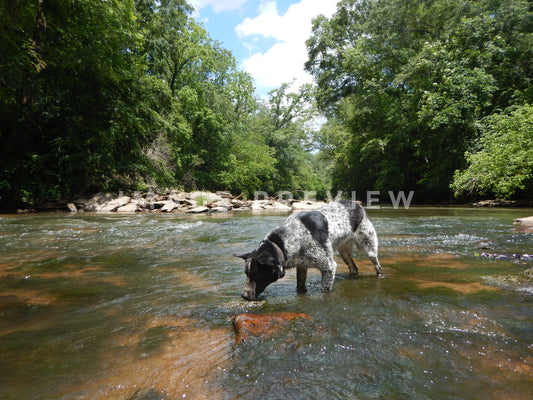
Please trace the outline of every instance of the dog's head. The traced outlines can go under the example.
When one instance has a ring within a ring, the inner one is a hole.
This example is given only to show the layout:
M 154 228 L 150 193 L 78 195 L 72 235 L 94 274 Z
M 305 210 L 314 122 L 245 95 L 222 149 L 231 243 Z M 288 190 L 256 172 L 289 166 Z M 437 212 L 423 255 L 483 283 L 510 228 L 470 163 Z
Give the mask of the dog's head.
M 241 297 L 247 300 L 256 300 L 259 295 L 263 292 L 268 285 L 285 276 L 282 258 L 279 250 L 271 242 L 263 241 L 255 251 L 235 256 L 245 260 L 245 272 L 247 276 L 247 281 Z

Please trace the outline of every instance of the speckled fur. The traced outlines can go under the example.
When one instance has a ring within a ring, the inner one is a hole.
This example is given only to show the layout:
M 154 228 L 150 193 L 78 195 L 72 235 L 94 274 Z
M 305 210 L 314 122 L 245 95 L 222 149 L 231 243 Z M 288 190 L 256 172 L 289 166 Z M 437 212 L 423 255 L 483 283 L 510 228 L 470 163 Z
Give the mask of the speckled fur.
M 322 292 L 330 291 L 334 280 L 337 265 L 334 259 L 334 253 L 337 249 L 353 275 L 358 274 L 358 269 L 352 257 L 354 247 L 366 254 L 372 262 L 379 277 L 383 276 L 382 269 L 378 259 L 378 242 L 377 235 L 373 226 L 362 206 L 352 201 L 346 200 L 338 202 L 331 203 L 315 211 L 295 213 L 288 217 L 285 223 L 268 233 L 259 247 L 253 252 L 239 256 L 246 260 L 246 269 L 248 280 L 242 295 L 245 299 L 252 300 L 257 297 L 255 279 L 248 273 L 252 265 L 261 272 L 263 268 L 271 267 L 257 261 L 260 257 L 264 259 L 265 251 L 270 252 L 271 259 L 276 256 L 271 250 L 264 250 L 272 247 L 264 246 L 274 243 L 278 253 L 282 252 L 280 265 L 282 270 L 280 276 L 284 275 L 284 269 L 297 268 L 297 289 L 302 292 L 306 291 L 305 283 L 307 274 L 307 269 L 313 267 L 319 269 L 322 274 Z

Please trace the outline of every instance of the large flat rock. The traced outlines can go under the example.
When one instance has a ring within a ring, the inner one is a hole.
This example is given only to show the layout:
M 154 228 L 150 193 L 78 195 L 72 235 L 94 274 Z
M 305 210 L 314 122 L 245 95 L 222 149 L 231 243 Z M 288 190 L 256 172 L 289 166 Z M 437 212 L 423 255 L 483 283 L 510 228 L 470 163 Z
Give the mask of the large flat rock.
M 272 335 L 277 332 L 291 321 L 295 319 L 304 318 L 302 319 L 313 320 L 310 316 L 304 313 L 288 312 L 282 312 L 278 313 L 258 314 L 241 314 L 237 315 L 232 318 L 236 336 L 235 341 L 237 345 L 244 341 L 248 340 L 250 336 L 267 337 Z

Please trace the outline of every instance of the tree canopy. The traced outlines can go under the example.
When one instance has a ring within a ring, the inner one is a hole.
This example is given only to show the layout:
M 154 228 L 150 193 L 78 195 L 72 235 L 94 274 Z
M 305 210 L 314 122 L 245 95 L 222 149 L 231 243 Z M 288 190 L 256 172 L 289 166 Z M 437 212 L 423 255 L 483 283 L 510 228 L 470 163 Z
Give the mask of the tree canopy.
M 305 85 L 294 91 L 289 81 L 272 91 L 266 99 L 257 98 L 251 76 L 237 67 L 236 59 L 193 18 L 191 5 L 185 0 L 0 0 L 0 207 L 31 206 L 103 190 L 136 190 L 166 188 L 225 190 L 250 195 L 255 191 L 316 191 L 324 196 L 326 190 L 416 190 L 415 201 L 447 201 L 454 194 L 462 198 L 493 195 L 502 197 L 533 196 L 533 177 L 531 124 L 533 39 L 533 12 L 530 0 L 342 0 L 332 18 L 317 17 L 307 43 L 309 58 L 305 69 L 315 77 L 316 85 Z M 320 115 L 326 117 L 320 130 L 310 128 Z
M 65 199 L 87 192 L 121 189 L 152 189 L 170 187 L 221 189 L 250 193 L 254 190 L 289 190 L 320 185 L 309 170 L 306 150 L 299 146 L 305 133 L 299 113 L 303 105 L 295 102 L 293 108 L 281 110 L 279 105 L 294 101 L 286 86 L 268 101 L 261 101 L 255 97 L 252 79 L 248 74 L 237 69 L 235 57 L 205 31 L 191 16 L 192 8 L 185 0 L 40 0 L 24 1 L 0 0 L 0 7 L 0 204 L 34 204 Z M 283 124 L 278 123 L 279 112 L 283 112 Z
M 314 75 L 318 85 L 318 102 L 330 119 L 317 139 L 326 153 L 330 153 L 335 163 L 334 182 L 340 188 L 356 190 L 415 190 L 419 199 L 442 200 L 448 198 L 455 170 L 466 167 L 465 161 L 476 164 L 479 158 L 464 155 L 477 147 L 480 135 L 496 116 L 532 101 L 533 19 L 531 2 L 520 0 L 491 1 L 487 0 L 466 1 L 462 0 L 345 0 L 339 3 L 337 12 L 330 20 L 320 16 L 314 21 L 313 35 L 307 42 L 309 58 L 305 68 Z M 478 193 L 485 193 L 496 186 L 479 186 Z M 530 139 L 520 143 L 531 148 L 533 144 Z M 494 189 L 493 194 L 500 195 L 505 193 Z M 465 176 L 458 173 L 456 179 Z

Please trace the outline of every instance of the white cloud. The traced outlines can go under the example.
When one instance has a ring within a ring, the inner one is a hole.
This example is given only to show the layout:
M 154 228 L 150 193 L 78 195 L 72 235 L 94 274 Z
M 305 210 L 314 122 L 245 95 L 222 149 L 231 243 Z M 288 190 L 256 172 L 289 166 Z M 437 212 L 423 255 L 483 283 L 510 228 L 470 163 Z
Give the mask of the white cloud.
M 190 0 L 191 5 L 197 10 L 208 6 L 212 6 L 213 10 L 217 13 L 225 11 L 233 11 L 238 9 L 247 2 L 250 0 Z
M 278 42 L 263 53 L 256 53 L 243 61 L 243 68 L 254 77 L 259 90 L 266 90 L 274 88 L 296 79 L 295 87 L 312 81 L 311 76 L 304 71 L 304 65 L 308 57 L 305 42 L 311 34 L 312 19 L 319 14 L 323 14 L 329 17 L 336 11 L 337 0 L 302 0 L 289 7 L 285 14 L 281 15 L 278 10 L 276 1 L 262 1 L 259 11 L 259 15 L 253 18 L 247 18 L 234 29 L 241 39 L 257 37 L 273 38 Z
M 243 61 L 243 68 L 254 77 L 259 88 L 269 89 L 277 87 L 284 83 L 290 83 L 294 78 L 295 82 L 294 85 L 297 87 L 303 84 L 312 82 L 311 76 L 304 71 L 304 64 L 307 59 L 307 55 L 306 48 L 298 43 L 292 42 L 282 42 L 274 45 L 265 53 L 257 53 L 248 58 Z

